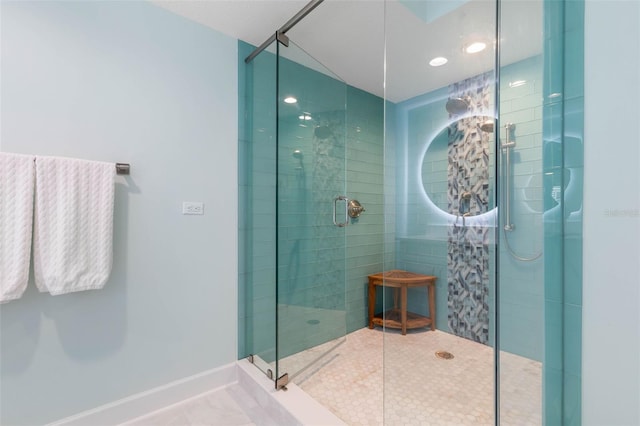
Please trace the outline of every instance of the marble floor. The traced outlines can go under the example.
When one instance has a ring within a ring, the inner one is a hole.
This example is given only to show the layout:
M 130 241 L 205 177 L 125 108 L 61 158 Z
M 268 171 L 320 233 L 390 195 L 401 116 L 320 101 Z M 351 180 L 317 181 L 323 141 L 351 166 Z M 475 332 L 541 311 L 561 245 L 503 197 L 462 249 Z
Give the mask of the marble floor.
M 252 399 L 238 383 L 233 385 L 206 393 L 170 406 L 142 417 L 136 418 L 119 426 L 211 426 L 217 425 L 234 426 L 263 425 L 277 425 L 278 423 L 270 417 L 269 413 L 257 404 L 248 404 Z
M 292 381 L 349 425 L 493 425 L 494 398 L 493 348 L 439 331 L 410 331 L 405 337 L 395 331 L 382 332 L 379 328 L 371 330 L 365 328 L 349 334 L 345 342 L 318 362 L 294 377 Z M 501 356 L 501 396 L 500 415 L 502 425 L 542 425 L 541 414 L 541 363 L 503 352 Z M 334 341 L 307 350 L 312 353 L 294 355 L 283 360 L 280 371 L 300 371 L 313 353 L 322 354 Z M 454 355 L 453 359 L 446 360 L 435 356 L 435 351 L 447 351 Z

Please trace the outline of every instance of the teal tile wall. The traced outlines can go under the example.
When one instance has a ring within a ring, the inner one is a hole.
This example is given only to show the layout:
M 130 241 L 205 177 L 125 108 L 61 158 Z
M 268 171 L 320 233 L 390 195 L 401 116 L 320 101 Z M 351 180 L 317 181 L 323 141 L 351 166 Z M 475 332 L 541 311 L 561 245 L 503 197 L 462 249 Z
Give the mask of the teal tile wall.
M 346 228 L 347 238 L 346 242 L 347 270 L 346 286 L 347 296 L 347 333 L 366 326 L 368 321 L 367 276 L 384 270 L 386 239 L 390 239 L 385 227 L 385 221 L 392 224 L 393 217 L 385 217 L 385 195 L 385 185 L 384 104 L 381 98 L 349 86 L 347 92 L 347 197 L 359 200 L 366 210 L 358 219 L 353 219 L 350 226 Z M 388 263 L 393 251 L 392 247 L 387 249 L 386 257 Z
M 546 424 L 581 425 L 582 311 L 582 243 L 583 144 L 584 66 L 584 2 L 580 0 L 545 0 L 544 5 L 545 10 L 544 79 L 544 143 L 543 167 L 545 172 L 544 186 L 545 218 L 545 308 L 544 419 Z M 557 200 L 547 196 L 556 188 L 560 188 L 561 192 Z
M 448 317 L 447 254 L 447 240 L 442 240 L 415 238 L 399 238 L 398 242 L 397 263 L 399 269 L 436 276 L 436 325 L 439 330 L 450 332 L 447 325 Z M 427 292 L 425 288 L 409 289 L 408 298 L 408 310 L 425 315 L 429 314 L 427 304 Z
M 503 222 L 498 228 L 499 235 L 500 295 L 500 349 L 539 361 L 543 360 L 544 308 L 544 257 L 535 258 L 541 254 L 544 246 L 543 217 L 542 128 L 543 56 L 536 56 L 501 68 L 500 89 L 500 126 L 510 123 L 515 125 L 510 138 L 517 143 L 511 152 L 512 169 L 509 173 L 512 177 L 511 217 L 514 230 L 509 232 L 503 230 Z M 511 87 L 514 81 L 526 81 L 522 86 Z M 506 130 L 501 129 L 500 137 L 503 142 L 506 138 Z M 515 256 L 534 260 L 525 261 L 519 260 Z

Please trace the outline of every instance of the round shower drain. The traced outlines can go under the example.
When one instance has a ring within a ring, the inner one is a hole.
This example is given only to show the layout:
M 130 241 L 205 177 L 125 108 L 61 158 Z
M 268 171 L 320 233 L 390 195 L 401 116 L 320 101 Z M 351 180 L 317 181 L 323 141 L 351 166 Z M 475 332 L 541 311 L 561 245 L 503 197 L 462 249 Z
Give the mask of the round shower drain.
M 316 319 L 311 319 L 313 320 L 308 320 L 307 323 L 311 325 L 316 325 L 320 323 L 320 321 Z
M 446 359 L 444 360 L 449 360 L 454 358 L 454 355 L 449 352 L 445 351 L 436 351 L 435 354 L 437 358 Z

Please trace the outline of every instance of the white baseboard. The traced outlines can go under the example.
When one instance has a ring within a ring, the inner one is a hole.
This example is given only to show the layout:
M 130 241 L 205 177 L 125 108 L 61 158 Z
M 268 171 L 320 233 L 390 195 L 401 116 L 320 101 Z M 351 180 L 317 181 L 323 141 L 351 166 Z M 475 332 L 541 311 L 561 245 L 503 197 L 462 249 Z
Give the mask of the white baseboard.
M 237 366 L 235 362 L 172 382 L 77 414 L 46 425 L 49 426 L 114 426 L 182 401 L 202 393 L 209 392 L 214 389 L 230 385 L 237 382 L 238 378 Z

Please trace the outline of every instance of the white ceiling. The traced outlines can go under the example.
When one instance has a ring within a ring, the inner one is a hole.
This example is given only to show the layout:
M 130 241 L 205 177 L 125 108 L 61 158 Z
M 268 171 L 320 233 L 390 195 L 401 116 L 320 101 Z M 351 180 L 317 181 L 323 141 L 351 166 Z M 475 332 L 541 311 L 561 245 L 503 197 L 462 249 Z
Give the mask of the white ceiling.
M 397 0 L 326 0 L 287 33 L 292 41 L 349 84 L 380 96 L 385 96 L 384 81 L 385 47 L 387 77 L 386 98 L 393 102 L 399 102 L 492 69 L 494 65 L 493 44 L 495 37 L 495 22 L 496 6 L 494 0 L 471 0 L 445 15 L 427 23 Z M 152 0 L 155 4 L 233 37 L 258 46 L 307 4 L 309 0 Z M 501 64 L 505 65 L 540 53 L 542 49 L 542 2 L 538 0 L 501 0 Z M 490 44 L 484 52 L 471 55 L 463 52 L 463 47 L 473 40 L 482 40 Z M 428 65 L 428 61 L 436 56 L 445 56 L 450 60 L 445 66 L 435 68 Z M 444 2 L 452 0 L 430 0 L 425 4 Z

